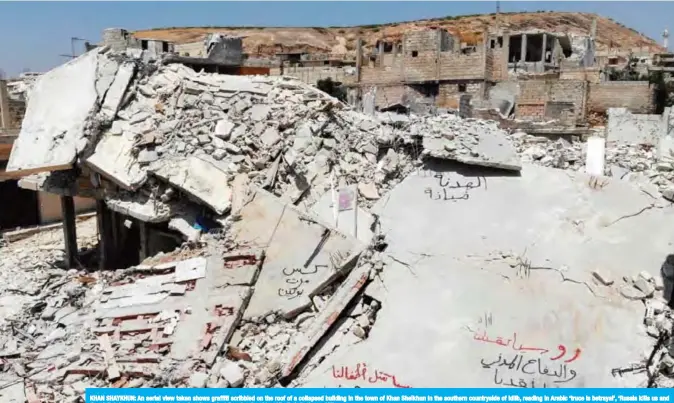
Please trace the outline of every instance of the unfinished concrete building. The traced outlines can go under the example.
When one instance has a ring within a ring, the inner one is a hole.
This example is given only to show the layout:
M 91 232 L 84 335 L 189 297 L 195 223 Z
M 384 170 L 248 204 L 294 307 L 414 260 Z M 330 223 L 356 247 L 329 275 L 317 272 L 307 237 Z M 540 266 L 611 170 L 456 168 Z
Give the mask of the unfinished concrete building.
M 375 102 L 377 108 L 384 109 L 398 105 L 404 105 L 423 110 L 433 106 L 458 108 L 461 96 L 466 95 L 483 100 L 487 83 L 492 81 L 493 58 L 491 50 L 483 46 L 478 47 L 472 52 L 461 52 L 459 41 L 446 31 L 441 29 L 425 29 L 405 33 L 400 43 L 390 43 L 383 40 L 378 43 L 377 50 L 369 55 L 358 55 L 357 71 L 353 80 L 348 83 L 352 93 L 365 93 L 372 87 L 378 87 Z

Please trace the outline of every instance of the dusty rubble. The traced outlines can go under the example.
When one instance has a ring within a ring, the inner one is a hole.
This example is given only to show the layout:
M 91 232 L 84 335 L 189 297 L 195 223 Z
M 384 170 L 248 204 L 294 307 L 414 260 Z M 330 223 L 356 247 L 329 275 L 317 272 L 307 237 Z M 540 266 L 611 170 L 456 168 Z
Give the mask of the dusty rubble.
M 30 301 L 15 300 L 14 310 L 6 312 L 4 373 L 11 385 L 11 400 L 38 397 L 46 401 L 76 401 L 89 386 L 137 387 L 142 386 L 213 387 L 269 386 L 296 381 L 303 362 L 311 369 L 328 353 L 313 354 L 334 326 L 341 337 L 330 337 L 332 349 L 366 340 L 382 303 L 362 294 L 362 290 L 384 267 L 379 251 L 386 247 L 368 208 L 429 157 L 513 170 L 521 169 L 512 144 L 489 124 L 448 115 L 437 117 L 365 116 L 316 89 L 293 79 L 276 77 L 245 77 L 198 73 L 182 65 L 142 62 L 142 55 L 114 54 L 99 48 L 42 76 L 33 89 L 22 129 L 7 170 L 24 171 L 37 188 L 57 191 L 76 188 L 78 177 L 66 169 L 75 165 L 89 173 L 93 184 L 110 209 L 148 223 L 163 223 L 184 235 L 185 244 L 174 251 L 149 258 L 134 267 L 108 272 L 90 272 L 92 265 L 82 261 L 81 270 L 64 271 L 53 263 L 56 257 L 33 255 L 38 262 L 15 267 L 3 273 L 32 273 L 28 284 L 18 284 L 13 288 L 31 293 Z M 1 249 L 9 255 L 21 244 L 40 251 L 40 234 Z M 66 107 L 60 100 L 65 91 L 78 100 Z M 212 219 L 213 226 L 196 225 L 205 214 Z M 95 219 L 85 223 L 92 230 Z M 43 289 L 24 291 L 42 284 Z M 61 246 L 54 255 L 63 257 Z
M 378 216 L 369 209 L 383 205 L 396 186 L 429 161 L 445 160 L 494 169 L 515 181 L 524 161 L 561 169 L 581 170 L 585 161 L 581 145 L 560 140 L 552 142 L 517 133 L 509 135 L 490 122 L 451 115 L 407 116 L 384 113 L 365 116 L 310 86 L 290 78 L 229 76 L 199 73 L 179 64 L 145 63 L 133 57 L 96 49 L 40 78 L 31 93 L 27 114 L 8 169 L 38 174 L 27 177 L 45 189 L 72 188 L 77 178 L 67 168 L 76 166 L 85 171 L 110 209 L 148 223 L 162 223 L 183 235 L 184 245 L 144 260 L 137 265 L 116 271 L 93 271 L 85 259 L 78 270 L 62 270 L 63 240 L 59 228 L 0 247 L 3 269 L 0 374 L 6 383 L 0 394 L 6 400 L 78 401 L 86 387 L 249 387 L 302 386 L 309 375 L 337 352 L 368 342 L 386 302 L 380 292 L 364 292 L 388 270 L 392 259 L 416 278 L 412 265 L 389 256 Z M 452 172 L 452 182 L 440 172 L 424 178 L 435 182 L 414 195 L 428 202 L 446 202 L 454 207 L 487 191 L 487 178 Z M 645 274 L 619 282 L 599 270 L 594 276 L 601 286 L 615 288 L 625 300 L 659 301 L 664 286 Z M 644 158 L 643 172 L 653 169 L 651 151 L 624 147 L 607 150 L 607 164 L 613 176 L 616 165 L 636 172 L 640 166 L 632 158 Z M 96 219 L 79 224 L 78 233 L 83 258 L 96 242 Z M 648 319 L 649 333 L 660 333 L 669 308 L 654 307 Z M 61 114 L 63 91 L 86 94 Z M 448 186 L 442 199 L 436 188 Z M 419 260 L 433 257 L 421 250 Z M 547 172 L 531 171 L 544 178 Z M 204 226 L 204 215 L 213 221 Z
M 655 185 L 665 197 L 670 199 L 674 198 L 674 159 L 670 156 L 659 156 L 657 147 L 646 144 L 625 144 L 617 142 L 607 142 L 605 154 L 605 175 L 611 177 L 633 181 L 643 181 Z M 563 169 L 578 171 L 584 171 L 586 159 L 585 150 L 585 143 L 580 141 L 570 141 L 563 138 L 552 140 L 544 137 L 527 135 L 523 132 L 515 132 L 510 136 L 522 158 L 522 162 Z

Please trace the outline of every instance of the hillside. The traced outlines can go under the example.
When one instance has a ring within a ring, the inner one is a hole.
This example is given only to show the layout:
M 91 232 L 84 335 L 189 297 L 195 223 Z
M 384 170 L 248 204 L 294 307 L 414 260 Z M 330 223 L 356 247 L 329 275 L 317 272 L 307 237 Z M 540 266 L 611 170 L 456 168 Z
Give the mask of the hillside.
M 487 28 L 496 29 L 497 15 L 491 14 L 439 18 L 435 19 L 365 26 L 320 28 L 316 27 L 297 28 L 279 27 L 182 27 L 149 29 L 133 32 L 134 36 L 149 39 L 157 39 L 180 43 L 200 41 L 205 33 L 219 32 L 244 36 L 244 51 L 252 55 L 272 55 L 278 52 L 289 52 L 304 51 L 312 53 L 326 53 L 343 54 L 352 52 L 355 48 L 356 38 L 362 37 L 366 49 L 372 48 L 378 39 L 386 38 L 393 39 L 401 37 L 403 32 L 424 27 L 442 27 L 455 35 L 459 35 L 463 42 L 474 44 L 480 41 L 483 33 Z M 591 27 L 593 18 L 597 17 L 597 41 L 599 49 L 613 48 L 628 49 L 643 47 L 655 51 L 663 49 L 657 42 L 611 19 L 587 13 L 547 12 L 534 12 L 532 13 L 501 13 L 498 18 L 498 26 L 503 30 L 520 31 L 540 29 L 552 32 L 587 34 Z

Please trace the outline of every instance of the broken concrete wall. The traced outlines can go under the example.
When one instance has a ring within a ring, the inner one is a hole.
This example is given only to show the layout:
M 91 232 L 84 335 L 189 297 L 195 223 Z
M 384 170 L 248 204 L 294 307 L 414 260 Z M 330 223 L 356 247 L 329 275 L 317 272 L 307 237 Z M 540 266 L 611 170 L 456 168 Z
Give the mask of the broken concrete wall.
M 264 191 L 257 191 L 239 213 L 241 220 L 234 224 L 231 230 L 233 242 L 240 247 L 265 250 L 265 260 L 248 307 L 245 314 L 245 318 L 260 318 L 275 312 L 283 316 L 293 317 L 312 303 L 312 297 L 344 269 L 344 265 L 360 254 L 365 246 L 352 237 L 347 237 L 318 222 L 314 218 L 300 213 L 292 206 L 284 203 L 274 196 Z M 258 275 L 254 271 L 249 270 L 226 280 L 231 284 L 249 284 Z M 292 239 L 292 248 L 287 242 Z
M 243 45 L 241 37 L 236 37 L 219 34 L 210 34 L 205 40 L 205 46 L 208 59 L 224 64 L 236 66 L 240 66 L 243 61 Z
M 668 115 L 642 114 L 634 114 L 630 112 L 625 108 L 610 108 L 608 112 L 607 141 L 612 141 L 633 144 L 641 144 L 658 145 L 659 141 L 668 133 Z

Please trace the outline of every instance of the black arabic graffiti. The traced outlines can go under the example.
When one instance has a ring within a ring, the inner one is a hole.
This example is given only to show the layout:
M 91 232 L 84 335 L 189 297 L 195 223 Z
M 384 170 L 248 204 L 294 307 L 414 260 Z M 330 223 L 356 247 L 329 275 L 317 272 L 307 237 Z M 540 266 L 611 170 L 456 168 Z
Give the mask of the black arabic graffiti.
M 494 374 L 493 379 L 494 384 L 499 385 L 514 387 L 530 388 L 541 387 L 545 388 L 550 387 L 545 381 L 536 385 L 536 380 L 532 378 L 543 376 L 550 377 L 550 384 L 557 384 L 566 383 L 576 378 L 577 374 L 575 370 L 569 369 L 566 363 L 554 363 L 559 366 L 558 370 L 551 371 L 545 363 L 545 359 L 539 357 L 535 359 L 526 359 L 523 354 L 516 354 L 510 359 L 504 358 L 502 354 L 499 354 L 498 358 L 490 362 L 485 362 L 484 357 L 480 362 L 483 369 L 493 369 Z M 504 382 L 504 375 L 510 376 L 510 382 Z M 520 377 L 516 384 L 513 378 Z M 524 378 L 519 376 L 524 374 Z M 529 381 L 525 380 L 530 377 Z
M 427 187 L 424 193 L 429 195 L 429 199 L 434 200 L 453 201 L 464 200 L 468 200 L 470 197 L 469 191 L 473 189 L 484 187 L 486 189 L 487 182 L 485 177 L 479 176 L 475 178 L 476 182 L 472 180 L 463 184 L 458 181 L 451 181 L 449 174 L 437 173 L 432 177 L 439 180 L 437 182 L 438 188 Z M 462 189 L 462 192 L 455 192 L 456 189 Z
M 285 297 L 289 300 L 294 299 L 302 295 L 304 291 L 301 287 L 304 284 L 309 283 L 309 280 L 301 278 L 303 276 L 316 274 L 320 268 L 328 268 L 327 265 L 318 264 L 313 266 L 313 268 L 305 267 L 291 269 L 285 268 L 281 271 L 286 278 L 285 283 L 289 285 L 287 288 L 279 288 L 277 292 L 280 297 Z M 299 275 L 300 278 L 292 277 L 295 274 Z

